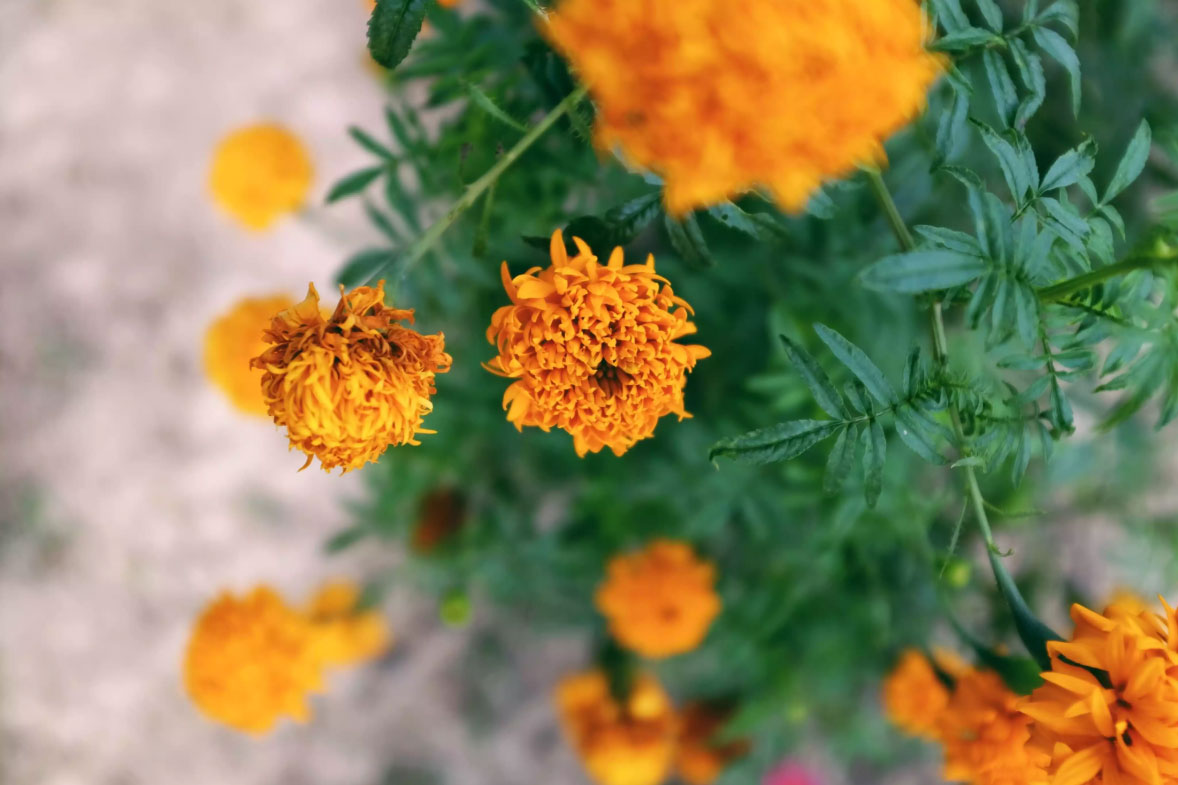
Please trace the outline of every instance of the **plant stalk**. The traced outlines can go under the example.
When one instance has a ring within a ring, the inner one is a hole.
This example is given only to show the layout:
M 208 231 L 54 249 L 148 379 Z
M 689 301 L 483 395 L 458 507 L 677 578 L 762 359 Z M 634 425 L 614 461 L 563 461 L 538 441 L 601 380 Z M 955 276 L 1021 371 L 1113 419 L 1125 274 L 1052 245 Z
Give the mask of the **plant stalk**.
M 1178 254 L 1168 247 L 1170 254 L 1163 255 L 1136 254 L 1122 261 L 1061 282 L 1041 289 L 1036 292 L 1041 302 L 1048 303 L 1061 301 L 1076 293 L 1108 280 L 1137 270 L 1150 268 L 1164 262 L 1173 263 L 1178 262 Z

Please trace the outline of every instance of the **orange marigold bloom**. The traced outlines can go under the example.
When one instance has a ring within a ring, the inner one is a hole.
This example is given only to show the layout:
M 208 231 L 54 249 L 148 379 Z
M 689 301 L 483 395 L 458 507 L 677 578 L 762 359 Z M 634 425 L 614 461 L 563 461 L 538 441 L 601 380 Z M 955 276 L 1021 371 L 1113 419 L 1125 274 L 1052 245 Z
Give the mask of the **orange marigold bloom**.
M 330 582 L 321 587 L 309 604 L 307 615 L 314 627 L 316 640 L 321 658 L 327 665 L 352 665 L 377 657 L 390 648 L 392 637 L 384 617 L 376 610 L 358 608 L 361 597 L 359 588 L 350 582 Z
M 693 703 L 686 706 L 680 716 L 680 731 L 676 767 L 679 777 L 689 785 L 711 785 L 731 762 L 745 755 L 749 748 L 748 742 L 743 740 L 725 742 L 717 741 L 717 736 L 732 713 L 703 703 Z
M 276 125 L 262 124 L 239 129 L 221 140 L 215 151 L 209 176 L 209 187 L 214 201 L 249 229 L 264 230 L 284 214 L 295 211 L 303 205 L 311 184 L 313 173 L 309 154 L 299 139 L 288 131 Z
M 1079 605 L 1071 607 L 1075 628 L 1071 641 L 1049 642 L 1052 669 L 1042 675 L 1046 683 L 1021 704 L 1021 710 L 1035 721 L 1052 754 L 1053 785 L 1084 785 L 1102 783 L 1125 785 L 1155 785 L 1178 781 L 1178 619 L 1167 604 L 1165 618 L 1146 611 L 1139 600 L 1123 597 L 1101 614 Z
M 597 607 L 608 619 L 610 632 L 619 644 L 648 658 L 663 658 L 693 650 L 703 641 L 712 622 L 721 609 L 721 600 L 714 590 L 715 570 L 711 563 L 697 558 L 689 545 L 678 541 L 656 540 L 639 552 L 614 557 L 608 565 L 607 578 L 598 589 L 595 598 Z
M 572 435 L 578 456 L 607 447 L 619 456 L 640 440 L 652 436 L 659 419 L 669 413 L 685 419 L 683 392 L 688 371 L 710 352 L 702 346 L 678 344 L 677 339 L 695 332 L 689 304 L 675 296 L 668 281 L 655 273 L 653 256 L 643 265 L 624 265 L 622 248 L 614 248 L 606 266 L 598 265 L 597 258 L 581 239 L 573 238 L 579 253 L 570 259 L 560 230 L 551 236 L 551 267 L 533 269 L 512 279 L 504 262 L 501 279 L 513 304 L 496 310 L 486 335 L 497 346 L 499 354 L 484 366 L 493 373 L 513 379 L 503 398 L 508 420 L 521 430 L 525 426 L 563 429 Z
M 677 215 L 724 200 L 757 186 L 766 186 L 784 209 L 797 212 L 825 180 L 843 177 L 859 165 L 884 161 L 883 142 L 923 110 L 927 92 L 945 67 L 945 58 L 925 50 L 932 30 L 916 0 L 746 0 L 737 7 L 712 0 L 563 0 L 542 29 L 545 35 L 570 61 L 597 103 L 596 142 L 601 149 L 618 149 L 628 161 L 664 176 L 666 206 Z
M 281 716 L 288 716 L 300 722 L 307 720 L 310 714 L 306 696 L 322 687 L 322 664 L 312 626 L 304 616 L 288 606 L 272 589 L 263 586 L 240 598 L 225 592 L 208 606 L 195 625 L 187 650 L 184 668 L 185 687 L 195 704 L 209 717 L 233 728 L 252 733 L 266 733 Z
M 928 658 L 920 650 L 910 649 L 903 652 L 897 663 L 885 680 L 883 686 L 883 704 L 886 715 L 891 722 L 908 735 L 929 739 L 936 739 L 940 716 L 949 702 L 949 689 L 939 678 Z
M 659 785 L 669 774 L 675 750 L 677 719 L 669 698 L 655 679 L 647 674 L 636 676 L 627 701 L 620 705 L 611 693 L 609 681 L 603 672 L 595 670 L 566 677 L 557 687 L 555 701 L 565 735 L 578 754 L 590 777 L 599 785 Z
M 389 445 L 418 444 L 416 434 L 433 432 L 422 428 L 423 417 L 432 410 L 435 374 L 448 371 L 452 360 L 444 350 L 444 334 L 423 335 L 399 322 L 413 322 L 413 312 L 384 306 L 384 281 L 375 288 L 361 286 L 346 294 L 341 284 L 341 298 L 332 315 L 323 316 L 315 287 L 310 284 L 307 299 L 275 316 L 264 337 L 270 345 L 252 364 L 264 370 L 262 389 L 272 417 L 279 426 L 286 426 L 291 446 L 307 454 L 306 466 L 317 456 L 325 471 L 340 466 L 345 472 L 377 460 Z
M 228 398 L 237 409 L 248 414 L 267 415 L 267 406 L 261 390 L 262 371 L 251 367 L 251 360 L 267 347 L 262 334 L 276 313 L 291 306 L 294 300 L 286 295 L 275 295 L 268 297 L 243 299 L 214 321 L 205 332 L 204 363 L 206 375 Z

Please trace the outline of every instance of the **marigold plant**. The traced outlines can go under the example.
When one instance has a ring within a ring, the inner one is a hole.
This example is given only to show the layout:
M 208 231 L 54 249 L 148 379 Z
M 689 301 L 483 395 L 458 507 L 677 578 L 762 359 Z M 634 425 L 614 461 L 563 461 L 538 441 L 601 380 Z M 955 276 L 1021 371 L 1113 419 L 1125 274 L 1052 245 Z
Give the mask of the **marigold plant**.
M 226 396 L 235 407 L 244 413 L 265 416 L 268 410 L 261 388 L 262 372 L 251 366 L 251 360 L 267 347 L 262 333 L 270 324 L 274 314 L 293 305 L 293 299 L 286 295 L 273 295 L 268 297 L 244 298 L 210 324 L 205 334 L 204 347 L 204 365 L 206 375 Z
M 912 736 L 930 739 L 937 739 L 940 717 L 949 702 L 949 689 L 937 674 L 931 661 L 920 650 L 910 649 L 902 653 L 897 663 L 884 681 L 882 698 L 884 710 L 889 720 L 901 730 Z
M 413 311 L 386 307 L 383 281 L 376 287 L 359 287 L 346 294 L 341 284 L 341 299 L 330 317 L 321 313 L 318 293 L 312 283 L 304 301 L 277 314 L 264 335 L 269 346 L 252 364 L 263 370 L 262 389 L 271 415 L 279 426 L 286 426 L 291 446 L 307 454 L 307 466 L 315 456 L 326 471 L 339 467 L 347 471 L 377 460 L 390 445 L 418 444 L 417 434 L 432 432 L 422 428 L 422 420 L 432 409 L 435 375 L 450 370 L 451 358 L 444 350 L 444 335 L 423 335 L 399 323 L 413 321 Z
M 702 346 L 679 344 L 678 339 L 696 332 L 689 304 L 674 295 L 669 282 L 655 273 L 653 255 L 642 265 L 624 265 L 622 248 L 615 248 L 604 267 L 583 240 L 573 237 L 578 253 L 570 259 L 560 230 L 555 231 L 550 242 L 551 265 L 511 277 L 505 262 L 501 270 L 503 285 L 513 303 L 495 311 L 486 337 L 500 352 L 485 366 L 492 372 L 513 380 L 503 398 L 507 419 L 518 427 L 561 428 L 572 435 L 578 456 L 607 447 L 620 457 L 639 440 L 651 437 L 660 418 L 671 413 L 685 419 L 683 392 L 688 372 L 711 352 Z
M 239 129 L 225 137 L 218 145 L 214 153 L 209 176 L 209 186 L 214 202 L 250 230 L 266 230 L 282 215 L 295 211 L 304 204 L 312 181 L 313 171 L 309 153 L 298 138 L 282 127 L 271 124 L 260 124 Z
M 649 658 L 664 658 L 690 651 L 700 645 L 721 608 L 721 601 L 714 588 L 715 572 L 712 564 L 697 557 L 688 543 L 658 539 L 638 552 L 616 556 L 609 562 L 606 579 L 597 590 L 595 601 L 599 611 L 607 617 L 611 634 L 624 647 Z

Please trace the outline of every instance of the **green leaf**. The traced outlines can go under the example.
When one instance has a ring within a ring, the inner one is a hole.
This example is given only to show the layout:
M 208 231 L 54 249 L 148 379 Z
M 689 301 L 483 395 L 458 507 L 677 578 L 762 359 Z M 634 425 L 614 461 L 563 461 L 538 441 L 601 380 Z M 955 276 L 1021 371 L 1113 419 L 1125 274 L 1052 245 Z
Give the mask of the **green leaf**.
M 876 400 L 883 405 L 888 405 L 898 400 L 895 392 L 880 370 L 861 349 L 834 330 L 822 324 L 816 324 L 814 328 L 819 337 L 831 350 L 840 361 L 857 377 Z
M 1081 76 L 1079 59 L 1071 45 L 1060 35 L 1053 30 L 1043 27 L 1034 27 L 1033 36 L 1041 48 L 1067 71 L 1071 85 L 1073 114 L 1078 116 L 1081 100 Z
M 983 257 L 984 255 L 980 245 L 975 237 L 958 231 L 941 227 L 918 225 L 912 229 L 917 235 L 930 244 L 966 255 Z
M 349 135 L 362 147 L 368 151 L 388 162 L 394 161 L 395 157 L 392 151 L 362 129 L 356 126 L 349 126 L 348 131 Z
M 1105 205 L 1130 186 L 1140 175 L 1144 169 L 1148 158 L 1152 142 L 1152 134 L 1151 129 L 1147 121 L 1143 120 L 1131 141 L 1125 154 L 1121 160 L 1113 177 L 1109 184 L 1101 203 Z
M 779 335 L 790 362 L 802 376 L 818 405 L 833 418 L 847 419 L 848 413 L 844 402 L 826 374 L 811 355 L 785 335 Z
M 1001 135 L 985 124 L 977 121 L 971 121 L 982 137 L 983 141 L 997 159 L 1005 181 L 1016 203 L 1022 204 L 1027 194 L 1031 189 L 1032 175 L 1023 156 L 1015 144 L 1011 143 L 1005 135 Z M 1033 179 L 1037 179 L 1036 172 Z
M 1034 346 L 1038 336 L 1038 300 L 1033 289 L 1023 281 L 1016 281 L 1014 285 L 1013 296 L 1015 311 L 1017 333 L 1024 344 L 1029 347 Z
M 1058 158 L 1048 171 L 1039 188 L 1040 192 L 1045 192 L 1074 185 L 1082 178 L 1092 171 L 1095 165 L 1097 146 L 1094 140 L 1089 138 L 1075 148 L 1066 152 Z
M 999 556 L 991 550 L 988 555 L 996 581 L 1013 615 L 1017 632 L 1024 645 L 1043 670 L 1051 670 L 1051 660 L 1047 650 L 1047 642 L 1063 639 L 1037 618 L 1030 610 L 1009 573 L 1005 568 Z
M 429 0 L 376 0 L 376 5 L 368 25 L 368 46 L 373 59 L 382 66 L 391 69 L 396 67 L 407 55 L 422 26 Z
M 671 246 L 684 261 L 696 267 L 709 267 L 714 266 L 715 262 L 710 253 L 694 214 L 689 214 L 680 221 L 668 215 L 664 215 L 664 224 Z
M 613 240 L 616 245 L 628 245 L 638 234 L 658 213 L 661 206 L 661 191 L 654 191 L 642 196 L 637 197 L 607 211 L 604 217 L 613 230 Z
M 996 33 L 1001 33 L 1003 28 L 1003 17 L 1002 12 L 998 5 L 992 0 L 976 0 L 977 6 L 983 17 L 988 27 Z
M 367 281 L 380 270 L 393 264 L 397 257 L 391 249 L 385 248 L 373 248 L 360 251 L 347 260 L 336 275 L 336 282 L 350 289 Z
M 1004 126 L 1009 126 L 1013 120 L 1014 114 L 1018 106 L 1018 97 L 1014 84 L 1002 55 L 996 49 L 985 49 L 982 54 L 983 65 L 995 104 L 996 108 Z
M 761 226 L 752 216 L 731 202 L 724 202 L 708 208 L 708 215 L 729 228 L 742 233 L 756 240 L 766 240 L 765 234 Z
M 1016 38 L 1010 41 L 1010 51 L 1019 72 L 1020 79 L 1027 90 L 1027 94 L 1020 103 L 1015 114 L 1014 126 L 1022 130 L 1033 115 L 1039 110 L 1045 101 L 1047 88 L 1045 73 L 1041 56 L 1031 52 L 1022 39 Z
M 1079 10 L 1075 0 L 1060 0 L 1044 10 L 1037 18 L 1038 24 L 1045 24 L 1056 21 L 1063 23 L 1068 29 L 1074 38 L 1078 35 L 1079 27 Z
M 932 5 L 938 20 L 949 32 L 969 27 L 969 21 L 960 4 L 960 0 L 932 0 Z
M 864 285 L 872 289 L 905 293 L 916 293 L 946 289 L 966 284 L 983 275 L 989 268 L 988 261 L 975 255 L 964 254 L 944 249 L 934 249 L 909 252 L 886 257 L 866 268 L 859 276 Z
M 909 406 L 900 406 L 894 412 L 896 433 L 907 446 L 923 459 L 937 465 L 944 465 L 947 461 L 938 451 L 935 442 L 928 432 L 926 425 L 922 420 L 923 414 Z
M 718 441 L 709 450 L 709 460 L 724 457 L 744 463 L 762 465 L 792 459 L 802 454 L 814 445 L 826 439 L 845 426 L 841 421 L 830 421 L 800 420 L 775 425 Z
M 949 111 L 943 113 L 939 121 L 935 143 L 938 158 L 942 162 L 952 157 L 962 138 L 967 125 L 970 102 L 968 94 L 960 91 L 954 93 Z
M 514 129 L 525 133 L 529 128 L 511 116 L 497 105 L 489 95 L 478 86 L 470 82 L 463 82 L 472 103 L 477 106 L 493 118 Z
M 967 27 L 949 33 L 935 40 L 930 48 L 935 51 L 954 53 L 964 52 L 977 47 L 989 45 L 1001 41 L 1001 37 L 989 31 L 979 28 Z
M 878 420 L 873 418 L 862 433 L 864 484 L 865 499 L 868 507 L 873 509 L 877 502 L 882 489 L 882 474 L 886 456 L 886 439 L 881 425 Z
M 344 177 L 332 187 L 326 198 L 326 203 L 330 204 L 361 192 L 369 185 L 383 174 L 387 170 L 382 166 L 377 166 L 356 171 Z
M 828 495 L 835 496 L 845 483 L 852 470 L 858 437 L 853 428 L 845 428 L 840 431 L 833 448 L 828 458 L 823 483 L 824 492 Z

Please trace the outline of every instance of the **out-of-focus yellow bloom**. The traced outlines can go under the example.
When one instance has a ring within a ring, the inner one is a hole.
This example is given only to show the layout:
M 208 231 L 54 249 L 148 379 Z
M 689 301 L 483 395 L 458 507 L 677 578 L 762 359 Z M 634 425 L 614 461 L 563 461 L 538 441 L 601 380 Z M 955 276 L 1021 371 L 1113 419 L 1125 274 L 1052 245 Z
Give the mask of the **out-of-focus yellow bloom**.
M 375 461 L 391 445 L 418 444 L 416 435 L 431 432 L 421 427 L 424 416 L 432 412 L 435 374 L 448 371 L 451 363 L 442 334 L 423 335 L 399 322 L 413 322 L 413 311 L 385 307 L 383 281 L 375 288 L 361 286 L 346 294 L 341 286 L 341 299 L 331 316 L 321 314 L 318 294 L 312 284 L 305 300 L 275 316 L 264 337 L 270 345 L 252 364 L 264 370 L 261 389 L 276 424 L 286 427 L 291 445 L 307 454 L 307 465 L 317 456 L 325 471 L 340 466 L 345 472 Z
M 710 352 L 702 346 L 678 344 L 678 339 L 694 333 L 690 305 L 674 295 L 669 282 L 655 273 L 653 256 L 643 265 L 624 265 L 622 248 L 615 248 L 603 267 L 583 240 L 573 238 L 579 253 L 570 259 L 560 230 L 551 235 L 551 267 L 533 269 L 512 279 L 505 262 L 502 267 L 503 284 L 513 304 L 496 310 L 486 336 L 498 349 L 498 355 L 484 366 L 494 373 L 514 380 L 503 397 L 508 420 L 521 430 L 525 426 L 559 428 L 571 434 L 578 456 L 607 447 L 620 456 L 639 440 L 651 437 L 660 418 L 671 413 L 685 419 L 684 392 L 688 372 Z
M 566 677 L 558 686 L 555 698 L 557 708 L 566 737 L 581 759 L 590 777 L 599 785 L 658 785 L 667 777 L 673 761 L 677 729 L 677 719 L 669 698 L 655 679 L 645 673 L 636 677 L 627 700 L 620 705 L 611 693 L 608 679 L 602 671 L 594 670 Z
M 933 666 L 923 653 L 915 649 L 903 651 L 899 660 L 883 683 L 883 705 L 887 718 L 901 730 L 909 735 L 929 739 L 936 739 L 939 718 L 949 701 L 949 689 L 938 677 Z
M 352 665 L 377 657 L 389 649 L 393 639 L 383 615 L 372 609 L 359 609 L 360 591 L 355 584 L 340 581 L 328 583 L 321 587 L 308 606 L 307 615 L 314 627 L 317 644 L 323 661 L 329 665 Z
M 731 715 L 730 711 L 720 710 L 703 703 L 690 703 L 680 713 L 680 731 L 676 762 L 676 769 L 680 778 L 689 785 L 711 785 L 730 763 L 748 753 L 749 745 L 745 740 L 722 742 L 716 738 Z
M 271 588 L 263 586 L 240 598 L 225 592 L 206 608 L 197 622 L 188 645 L 184 670 L 185 686 L 194 703 L 210 718 L 236 729 L 252 733 L 269 731 L 277 719 L 287 716 L 301 722 L 310 716 L 307 695 L 322 688 L 322 664 L 313 627 L 304 616 L 288 606 Z
M 265 416 L 268 409 L 261 390 L 262 371 L 252 367 L 250 361 L 267 347 L 262 333 L 270 324 L 275 314 L 293 305 L 293 299 L 286 295 L 275 295 L 268 297 L 242 299 L 230 310 L 219 317 L 210 325 L 205 334 L 204 363 L 207 376 L 228 398 L 235 407 L 245 413 Z
M 883 142 L 923 110 L 928 89 L 942 72 L 946 59 L 925 49 L 932 29 L 915 0 L 747 0 L 737 5 L 709 0 L 563 0 L 541 29 L 557 49 L 567 56 L 597 104 L 596 142 L 602 149 L 618 149 L 628 161 L 664 176 L 666 206 L 676 215 L 722 201 L 757 186 L 767 187 L 785 210 L 800 211 L 823 181 L 844 176 L 859 165 L 884 161 Z
M 301 207 L 304 203 L 311 184 L 313 173 L 309 154 L 299 139 L 288 131 L 276 125 L 262 124 L 239 129 L 225 137 L 216 148 L 209 176 L 209 185 L 214 201 L 249 229 L 262 230 L 272 225 L 276 219 Z
M 608 619 L 610 632 L 619 644 L 648 658 L 662 658 L 691 651 L 703 641 L 712 622 L 721 609 L 721 600 L 714 590 L 715 570 L 711 563 L 696 557 L 690 546 L 685 543 L 668 540 L 656 540 L 640 551 L 614 557 L 609 563 L 606 579 L 596 592 L 596 606 Z

